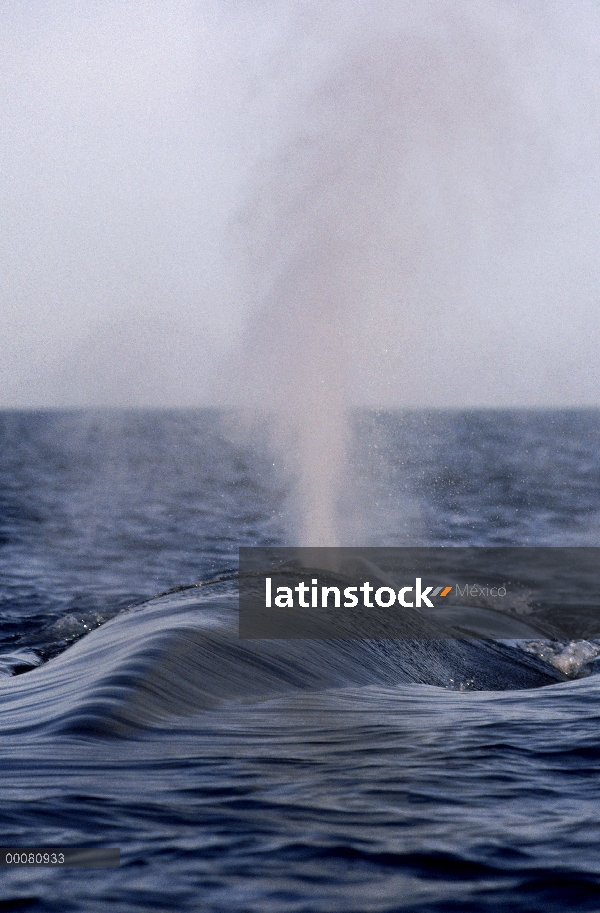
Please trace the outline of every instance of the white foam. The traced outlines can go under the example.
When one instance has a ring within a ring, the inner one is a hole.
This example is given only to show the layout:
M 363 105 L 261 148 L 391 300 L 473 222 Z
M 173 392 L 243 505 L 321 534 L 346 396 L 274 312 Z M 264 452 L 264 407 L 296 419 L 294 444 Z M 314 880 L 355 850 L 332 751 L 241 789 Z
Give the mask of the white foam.
M 600 641 L 546 641 L 532 641 L 522 642 L 518 645 L 526 652 L 536 656 L 551 665 L 566 676 L 573 677 L 581 677 L 589 672 L 585 667 L 600 655 Z

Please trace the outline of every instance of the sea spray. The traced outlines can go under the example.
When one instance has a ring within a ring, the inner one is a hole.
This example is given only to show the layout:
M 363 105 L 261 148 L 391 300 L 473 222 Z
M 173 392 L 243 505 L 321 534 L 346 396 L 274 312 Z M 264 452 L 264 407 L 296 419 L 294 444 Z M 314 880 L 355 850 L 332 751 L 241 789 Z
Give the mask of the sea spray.
M 506 363 L 519 357 L 512 328 L 533 316 L 547 281 L 538 267 L 552 246 L 561 208 L 570 205 L 571 187 L 561 185 L 566 200 L 557 208 L 557 190 L 565 163 L 587 135 L 585 123 L 573 130 L 572 149 L 552 123 L 571 85 L 553 74 L 575 37 L 559 38 L 559 12 L 549 5 L 547 15 L 487 1 L 464 8 L 443 1 L 420 4 L 379 2 L 368 6 L 356 3 L 316 8 L 294 7 L 279 57 L 252 86 L 261 122 L 264 155 L 258 157 L 251 188 L 236 224 L 237 248 L 243 254 L 249 307 L 234 398 L 245 411 L 269 415 L 276 455 L 292 478 L 290 539 L 304 545 L 359 544 L 377 519 L 342 521 L 339 502 L 353 487 L 348 416 L 352 406 L 455 404 L 497 394 L 498 383 L 507 384 Z M 585 64 L 585 48 L 572 57 L 574 72 Z M 264 107 L 264 95 L 278 100 Z

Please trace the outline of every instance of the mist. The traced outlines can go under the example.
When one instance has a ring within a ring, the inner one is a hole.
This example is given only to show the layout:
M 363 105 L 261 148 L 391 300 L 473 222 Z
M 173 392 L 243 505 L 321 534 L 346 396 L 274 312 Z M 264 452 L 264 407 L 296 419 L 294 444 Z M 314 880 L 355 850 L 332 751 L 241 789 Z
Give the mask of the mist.
M 0 12 L 3 68 L 0 75 L 2 170 L 0 381 L 3 407 L 228 405 L 247 416 L 275 415 L 274 447 L 293 478 L 301 544 L 332 544 L 340 540 L 335 518 L 342 485 L 348 479 L 348 414 L 352 408 L 555 406 L 599 405 L 598 239 L 600 174 L 597 127 L 600 98 L 600 12 L 593 3 L 425 2 L 263 3 L 183 0 L 172 3 L 6 3 Z
M 591 224 L 564 204 L 576 197 L 574 177 L 591 179 L 593 135 L 583 111 L 598 100 L 586 69 L 594 62 L 581 36 L 569 30 L 548 4 L 523 11 L 507 3 L 453 4 L 350 4 L 340 24 L 331 17 L 335 7 L 299 15 L 295 26 L 304 43 L 317 47 L 319 36 L 329 35 L 328 58 L 320 57 L 311 81 L 297 80 L 280 116 L 282 140 L 254 169 L 252 191 L 238 223 L 250 287 L 238 396 L 247 407 L 276 413 L 275 441 L 294 476 L 298 542 L 303 545 L 335 545 L 345 540 L 339 517 L 339 501 L 353 484 L 348 460 L 350 411 L 356 403 L 374 406 L 500 404 L 511 397 L 519 403 L 552 402 L 574 395 L 579 374 L 587 373 L 581 343 L 598 320 L 585 263 L 590 264 Z M 577 358 L 565 354 L 578 336 Z

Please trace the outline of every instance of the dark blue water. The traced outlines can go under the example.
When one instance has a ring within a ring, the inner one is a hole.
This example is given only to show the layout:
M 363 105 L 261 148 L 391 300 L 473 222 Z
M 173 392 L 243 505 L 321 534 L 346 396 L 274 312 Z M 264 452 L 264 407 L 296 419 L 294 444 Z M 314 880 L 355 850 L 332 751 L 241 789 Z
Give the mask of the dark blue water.
M 403 648 L 373 644 L 241 643 L 235 634 L 236 576 L 206 582 L 236 568 L 239 545 L 287 544 L 289 481 L 261 441 L 242 443 L 218 413 L 83 413 L 5 413 L 0 416 L 0 671 L 0 804 L 3 845 L 120 846 L 122 867 L 111 870 L 2 870 L 0 909 L 72 910 L 333 911 L 495 911 L 600 910 L 600 786 L 599 681 L 592 672 L 595 644 L 563 644 L 533 658 L 556 684 L 528 687 L 474 691 L 465 653 L 408 655 Z M 340 507 L 366 544 L 525 545 L 600 545 L 600 413 L 539 411 L 361 415 L 355 418 L 353 495 Z M 511 686 L 510 655 L 480 655 L 472 659 Z M 156 593 L 202 581 L 206 583 L 154 599 Z

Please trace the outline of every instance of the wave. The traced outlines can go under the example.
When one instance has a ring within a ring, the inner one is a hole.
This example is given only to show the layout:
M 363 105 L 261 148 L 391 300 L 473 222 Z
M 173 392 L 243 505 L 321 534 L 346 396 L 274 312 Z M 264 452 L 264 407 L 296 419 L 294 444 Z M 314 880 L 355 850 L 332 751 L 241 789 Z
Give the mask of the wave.
M 313 640 L 309 641 L 241 640 L 238 635 L 238 580 L 223 579 L 158 597 L 113 618 L 52 659 L 24 674 L 0 681 L 0 733 L 53 732 L 121 737 L 141 729 L 168 726 L 168 719 L 187 717 L 228 702 L 250 702 L 298 691 L 311 691 L 367 685 L 391 686 L 409 683 L 421 683 L 459 690 L 503 690 L 535 688 L 566 680 L 562 670 L 531 650 L 525 652 L 513 643 L 486 641 Z

